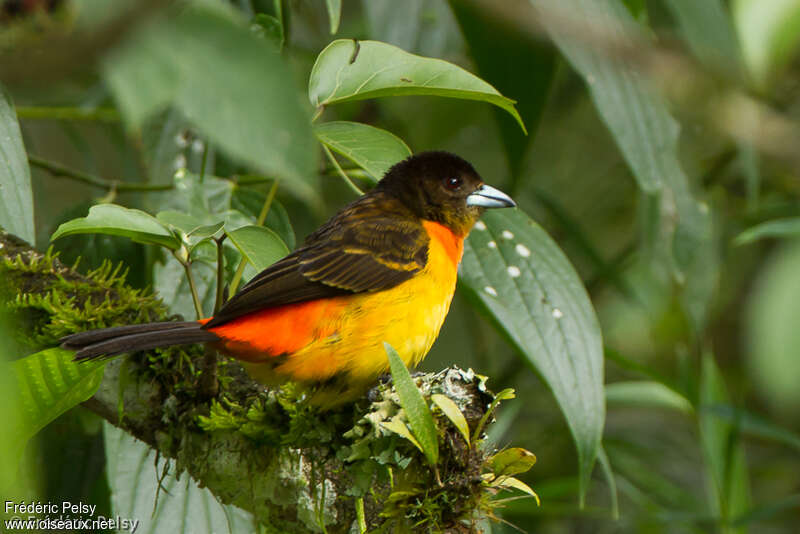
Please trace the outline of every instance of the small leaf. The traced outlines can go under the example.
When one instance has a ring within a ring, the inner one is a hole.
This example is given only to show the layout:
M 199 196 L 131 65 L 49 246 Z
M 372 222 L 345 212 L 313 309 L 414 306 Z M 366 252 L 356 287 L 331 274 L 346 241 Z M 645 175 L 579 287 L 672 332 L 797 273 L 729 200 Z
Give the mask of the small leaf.
M 284 35 L 282 23 L 276 17 L 262 13 L 258 13 L 253 18 L 251 25 L 251 30 L 257 35 L 263 38 L 272 44 L 278 52 L 281 48 L 284 41 Z
M 439 407 L 444 415 L 450 420 L 463 436 L 468 446 L 470 443 L 470 437 L 468 424 L 463 414 L 455 402 L 447 396 L 440 394 L 433 394 L 431 397 L 431 401 Z
M 67 235 L 100 233 L 127 237 L 136 242 L 147 244 L 157 244 L 176 251 L 181 244 L 178 238 L 173 235 L 159 220 L 142 211 L 113 204 L 101 204 L 91 207 L 87 217 L 72 220 L 60 225 L 56 231 L 51 237 L 51 241 Z
M 671 409 L 687 414 L 693 413 L 693 407 L 687 398 L 659 382 L 651 381 L 624 381 L 605 385 L 605 394 L 607 403 L 621 404 L 636 407 L 650 407 Z
M 16 390 L 15 397 L 19 403 L 21 416 L 21 428 L 13 429 L 19 444 L 23 444 L 46 425 L 71 408 L 91 397 L 98 388 L 103 376 L 104 362 L 73 362 L 73 352 L 58 348 L 44 350 L 1 366 L 13 375 Z
M 436 465 L 438 461 L 438 432 L 430 410 L 400 356 L 390 344 L 384 343 L 385 348 L 389 362 L 394 385 L 414 436 L 419 442 L 422 450 L 431 465 Z
M 510 448 L 502 451 L 490 457 L 488 461 L 494 475 L 498 477 L 503 476 L 512 476 L 527 472 L 536 463 L 536 456 L 532 453 L 522 448 Z
M 329 18 L 330 32 L 332 35 L 337 33 L 339 27 L 341 15 L 341 0 L 326 0 L 326 4 Z
M 479 421 L 474 431 L 472 439 L 473 441 L 477 441 L 480 437 L 487 422 L 492 415 L 494 411 L 501 401 L 515 398 L 515 390 L 512 388 L 505 388 L 496 395 L 484 414 Z
M 394 419 L 386 422 L 380 422 L 381 426 L 411 441 L 421 452 L 425 452 L 419 442 L 411 433 L 405 423 L 399 420 Z
M 226 230 L 227 235 L 242 254 L 257 270 L 262 270 L 288 254 L 289 250 L 277 234 L 268 228 L 253 225 L 249 225 L 230 231 Z
M 388 96 L 417 95 L 428 95 L 481 101 L 493 104 L 505 110 L 513 116 L 524 131 L 525 127 L 514 106 L 514 101 L 503 96 L 493 87 L 476 76 L 453 64 L 445 61 L 411 54 L 397 47 L 377 41 L 340 40 L 332 41 L 319 55 L 312 70 L 309 83 L 309 96 L 312 104 L 318 107 L 343 102 Z
M 195 228 L 188 233 L 187 236 L 195 238 L 202 239 L 214 236 L 226 223 L 223 221 L 215 223 L 206 225 L 202 225 Z
M 313 129 L 318 140 L 334 151 L 346 157 L 362 168 L 377 180 L 381 179 L 391 166 L 405 159 L 411 155 L 411 150 L 402 140 L 390 132 L 361 123 L 342 121 L 334 121 L 320 124 Z
M 751 243 L 766 238 L 790 238 L 800 236 L 800 217 L 793 217 L 768 221 L 749 228 L 738 235 L 734 241 L 734 245 L 742 245 Z
M 512 342 L 525 362 L 538 372 L 552 391 L 571 430 L 578 453 L 581 496 L 585 492 L 598 450 L 605 420 L 605 401 L 603 393 L 603 351 L 601 331 L 591 302 L 580 278 L 562 251 L 544 230 L 520 210 L 496 210 L 487 212 L 465 242 L 460 280 L 469 297 L 493 317 L 495 323 Z
M 0 227 L 32 244 L 35 240 L 33 195 L 32 195 L 30 171 L 27 160 L 27 156 L 15 110 L 7 93 L 0 86 L 0 147 Z
M 286 209 L 277 199 L 273 199 L 268 213 L 263 225 L 275 231 L 291 251 L 296 247 L 296 237 Z M 231 208 L 235 209 L 251 217 L 255 222 L 263 207 L 266 199 L 266 194 L 253 188 L 236 186 L 233 191 L 230 203 Z
M 541 505 L 538 495 L 528 485 L 516 478 L 512 477 L 503 477 L 497 487 L 508 489 L 516 489 L 525 493 L 531 496 L 536 500 L 537 506 Z
M 194 229 L 202 225 L 202 220 L 196 216 L 175 210 L 165 210 L 156 214 L 156 219 L 161 222 L 174 228 L 185 234 L 189 233 Z

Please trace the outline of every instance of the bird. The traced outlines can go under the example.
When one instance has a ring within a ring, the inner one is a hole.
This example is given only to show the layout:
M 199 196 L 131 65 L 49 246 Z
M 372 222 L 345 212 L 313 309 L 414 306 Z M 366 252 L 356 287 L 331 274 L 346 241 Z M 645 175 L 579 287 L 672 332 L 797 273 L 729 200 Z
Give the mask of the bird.
M 307 238 L 302 246 L 257 274 L 223 305 L 213 317 L 192 321 L 171 321 L 113 327 L 73 334 L 61 339 L 61 346 L 75 351 L 76 362 L 111 357 L 121 354 L 195 343 L 211 344 L 216 350 L 239 361 L 255 380 L 271 387 L 294 381 L 309 391 L 310 403 L 329 408 L 357 399 L 390 369 L 384 342 L 395 349 L 407 367 L 416 367 L 430 350 L 444 322 L 456 288 L 458 266 L 462 257 L 464 239 L 486 209 L 513 207 L 517 204 L 505 193 L 486 184 L 470 163 L 458 156 L 441 150 L 417 153 L 392 166 L 374 188 L 340 210 Z

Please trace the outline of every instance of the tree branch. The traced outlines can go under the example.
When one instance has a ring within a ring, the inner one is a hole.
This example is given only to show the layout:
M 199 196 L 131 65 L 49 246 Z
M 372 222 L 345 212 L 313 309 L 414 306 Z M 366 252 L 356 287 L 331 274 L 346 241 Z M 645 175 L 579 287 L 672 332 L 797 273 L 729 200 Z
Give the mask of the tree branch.
M 432 469 L 411 442 L 385 429 L 380 422 L 404 420 L 404 413 L 391 384 L 379 384 L 358 402 L 334 411 L 321 412 L 302 402 L 303 393 L 290 386 L 270 391 L 250 379 L 237 362 L 226 359 L 219 364 L 220 392 L 210 400 L 197 393 L 202 377 L 192 362 L 202 357 L 202 347 L 190 346 L 143 353 L 108 362 L 99 391 L 83 405 L 175 460 L 179 471 L 185 470 L 203 486 L 207 487 L 224 503 L 232 503 L 253 513 L 256 518 L 283 533 L 346 532 L 363 517 L 370 531 L 407 532 L 415 522 L 430 525 L 434 531 L 470 532 L 477 517 L 491 512 L 491 498 L 497 490 L 481 477 L 488 454 L 475 444 L 470 446 L 445 416 L 436 414 L 439 437 L 441 485 L 436 484 Z M 131 288 L 107 265 L 84 276 L 61 264 L 53 255 L 38 253 L 16 237 L 0 231 L 0 283 L 15 296 L 6 303 L 27 326 L 22 333 L 29 345 L 56 346 L 58 337 L 71 332 L 115 324 L 167 319 L 164 306 L 155 298 Z M 452 399 L 464 415 L 472 432 L 493 399 L 478 376 L 452 367 L 436 374 L 416 375 L 422 394 L 442 393 Z
M 115 190 L 119 192 L 160 192 L 172 190 L 175 187 L 171 184 L 160 184 L 130 183 L 103 179 L 81 171 L 74 170 L 58 164 L 33 155 L 29 155 L 28 160 L 31 166 L 45 170 L 55 177 L 61 177 L 66 178 L 84 183 L 88 185 L 107 190 Z

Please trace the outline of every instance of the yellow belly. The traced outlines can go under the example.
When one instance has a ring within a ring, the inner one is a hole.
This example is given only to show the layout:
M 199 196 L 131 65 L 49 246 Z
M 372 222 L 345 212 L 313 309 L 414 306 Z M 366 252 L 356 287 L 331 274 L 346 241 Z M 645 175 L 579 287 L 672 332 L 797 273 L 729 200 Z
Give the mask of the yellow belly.
M 456 285 L 457 267 L 438 242 L 433 239 L 429 246 L 428 260 L 425 269 L 410 279 L 386 291 L 337 297 L 344 305 L 339 313 L 333 314 L 322 329 L 331 334 L 315 340 L 284 358 L 268 358 L 258 363 L 243 363 L 254 378 L 266 383 L 274 383 L 288 380 L 330 386 L 321 399 L 315 395 L 315 402 L 322 404 L 343 401 L 366 388 L 389 369 L 384 341 L 394 347 L 407 366 L 414 367 L 425 357 L 436 339 L 447 314 Z

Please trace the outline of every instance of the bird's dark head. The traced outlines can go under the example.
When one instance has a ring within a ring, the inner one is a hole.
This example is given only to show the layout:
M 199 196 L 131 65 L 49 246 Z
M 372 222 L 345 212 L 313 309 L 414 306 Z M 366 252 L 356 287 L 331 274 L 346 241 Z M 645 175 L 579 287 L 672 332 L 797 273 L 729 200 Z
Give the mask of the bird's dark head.
M 442 224 L 458 235 L 465 236 L 486 208 L 515 207 L 513 200 L 504 193 L 485 184 L 480 176 L 468 162 L 453 154 L 441 151 L 433 151 L 416 154 L 393 166 L 376 187 L 376 191 L 383 191 L 399 199 L 404 205 L 421 218 Z

